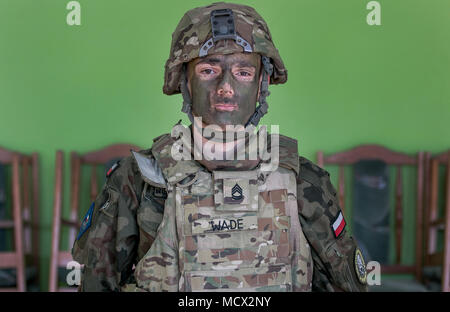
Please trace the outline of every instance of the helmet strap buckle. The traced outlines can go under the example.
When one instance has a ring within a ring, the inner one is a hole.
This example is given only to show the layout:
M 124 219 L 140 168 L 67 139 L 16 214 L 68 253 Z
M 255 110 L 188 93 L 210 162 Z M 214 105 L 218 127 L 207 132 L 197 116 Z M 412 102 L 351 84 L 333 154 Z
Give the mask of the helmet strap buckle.
M 272 76 L 273 70 L 273 66 L 270 61 L 270 58 L 266 56 L 261 56 L 261 60 L 263 65 L 264 70 L 262 72 L 262 77 L 260 91 L 260 95 L 258 101 L 260 105 L 258 106 L 253 114 L 248 121 L 245 126 L 246 128 L 249 124 L 253 124 L 256 127 L 263 116 L 267 113 L 268 109 L 268 104 L 265 98 L 271 94 L 268 90 L 269 84 L 268 77 Z

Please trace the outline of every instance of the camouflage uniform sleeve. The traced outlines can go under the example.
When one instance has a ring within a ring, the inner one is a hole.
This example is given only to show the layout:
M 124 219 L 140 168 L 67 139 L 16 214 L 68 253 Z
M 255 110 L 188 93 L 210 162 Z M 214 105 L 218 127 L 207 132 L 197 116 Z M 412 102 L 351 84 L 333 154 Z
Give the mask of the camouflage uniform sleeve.
M 336 196 L 336 192 L 330 181 L 329 173 L 300 156 L 300 171 L 297 182 L 299 217 L 304 233 L 312 248 L 312 255 L 314 264 L 313 283 L 312 287 L 313 291 L 367 291 L 365 267 L 357 264 L 365 263 L 355 241 L 344 228 L 336 237 L 333 227 L 341 211 Z
M 139 241 L 137 262 L 138 261 L 143 258 L 152 245 L 156 237 L 157 231 L 163 219 L 165 201 L 167 197 L 167 193 L 165 189 L 152 186 L 153 185 L 146 184 L 143 191 L 140 206 L 137 213 L 137 220 L 139 228 Z
M 90 221 L 86 224 L 85 219 L 72 249 L 72 253 L 74 260 L 84 265 L 81 283 L 79 291 L 119 291 L 121 286 L 132 276 L 132 267 L 136 260 L 139 238 L 139 230 L 136 216 L 139 206 L 139 202 L 142 184 L 138 170 L 130 156 L 121 160 L 118 167 L 109 175 L 102 190 L 92 205 L 93 209 L 90 216 Z M 141 244 L 145 244 L 145 236 Z

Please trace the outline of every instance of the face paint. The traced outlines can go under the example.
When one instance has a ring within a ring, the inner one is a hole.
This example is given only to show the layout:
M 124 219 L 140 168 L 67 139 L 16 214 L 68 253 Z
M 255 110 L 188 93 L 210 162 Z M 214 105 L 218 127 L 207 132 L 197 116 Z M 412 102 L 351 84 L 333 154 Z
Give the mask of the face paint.
M 201 116 L 204 124 L 215 124 L 223 127 L 226 125 L 244 125 L 255 111 L 260 79 L 260 69 L 261 67 L 259 54 L 251 53 L 235 53 L 226 55 L 210 55 L 203 58 L 198 58 L 192 61 L 188 65 L 188 70 L 189 88 L 192 99 L 192 104 L 194 116 Z

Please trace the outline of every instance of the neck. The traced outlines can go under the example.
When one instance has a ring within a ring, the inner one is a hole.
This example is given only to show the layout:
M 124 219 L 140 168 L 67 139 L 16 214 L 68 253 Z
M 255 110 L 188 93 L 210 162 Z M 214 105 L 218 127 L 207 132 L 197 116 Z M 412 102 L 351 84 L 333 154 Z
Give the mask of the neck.
M 207 126 L 201 123 L 195 121 L 191 126 L 191 130 L 193 135 L 193 142 L 194 151 L 192 151 L 195 159 L 210 170 L 246 170 L 254 168 L 259 164 L 260 160 L 258 153 L 258 137 L 257 132 L 254 126 L 250 126 L 246 128 L 242 126 L 238 127 L 230 126 L 225 127 L 225 132 L 222 127 L 214 126 Z

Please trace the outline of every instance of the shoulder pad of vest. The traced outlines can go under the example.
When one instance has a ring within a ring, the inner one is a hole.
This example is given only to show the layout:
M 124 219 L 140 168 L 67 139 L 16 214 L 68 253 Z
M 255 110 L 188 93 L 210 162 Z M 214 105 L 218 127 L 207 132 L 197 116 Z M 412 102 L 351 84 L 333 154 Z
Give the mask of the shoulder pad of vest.
M 151 154 L 149 156 L 147 153 L 137 152 L 132 151 L 133 156 L 137 164 L 142 177 L 144 181 L 156 187 L 162 188 L 166 188 L 166 182 L 160 167 L 155 159 Z
M 152 146 L 152 153 L 159 153 L 166 145 L 171 144 L 175 141 L 169 133 L 167 133 L 162 135 L 161 135 L 153 140 L 154 142 Z
M 325 170 L 304 157 L 300 156 L 299 158 L 300 168 L 299 178 L 308 182 L 315 186 L 320 187 L 322 184 L 322 178 L 325 176 L 329 176 L 329 173 Z
M 279 135 L 279 154 L 280 158 L 279 162 L 280 166 L 289 169 L 294 170 L 297 176 L 298 176 L 300 169 L 299 163 L 298 146 L 297 140 L 283 135 Z
M 170 134 L 167 133 L 160 135 L 153 139 L 153 142 L 156 142 L 162 138 L 169 135 Z

